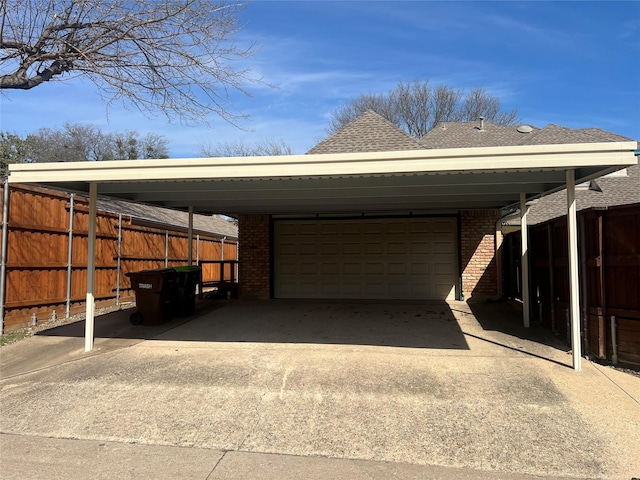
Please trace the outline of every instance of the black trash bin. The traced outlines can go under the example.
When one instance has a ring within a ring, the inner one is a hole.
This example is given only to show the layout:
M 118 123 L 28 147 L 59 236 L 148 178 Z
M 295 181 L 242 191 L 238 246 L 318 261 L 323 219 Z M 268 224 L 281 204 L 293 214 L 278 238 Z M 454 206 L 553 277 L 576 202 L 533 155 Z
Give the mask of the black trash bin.
M 174 293 L 173 308 L 173 313 L 178 316 L 192 315 L 195 311 L 196 291 L 196 286 L 200 283 L 202 275 L 202 270 L 200 266 L 178 266 L 173 267 L 177 272 L 177 287 Z
M 169 320 L 172 314 L 171 301 L 177 286 L 178 273 L 173 268 L 168 269 L 146 270 L 127 273 L 127 275 L 131 280 L 131 284 L 136 296 L 136 303 L 137 311 L 130 316 L 131 323 L 135 325 L 157 325 Z

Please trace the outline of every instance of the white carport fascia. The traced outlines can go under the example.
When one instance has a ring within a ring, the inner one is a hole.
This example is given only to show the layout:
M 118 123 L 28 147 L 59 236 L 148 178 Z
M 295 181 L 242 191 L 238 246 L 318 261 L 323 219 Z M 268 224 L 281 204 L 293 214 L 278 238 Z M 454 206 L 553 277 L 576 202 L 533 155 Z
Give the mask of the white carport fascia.
M 267 178 L 360 175 L 377 175 L 407 173 L 443 173 L 491 171 L 565 170 L 573 168 L 630 165 L 636 162 L 632 152 L 637 148 L 637 142 L 607 142 L 590 144 L 537 145 L 532 146 L 464 148 L 356 153 L 278 156 L 113 161 L 101 162 L 72 162 L 10 165 L 10 183 L 49 183 L 59 181 L 76 182 L 165 181 L 220 179 Z

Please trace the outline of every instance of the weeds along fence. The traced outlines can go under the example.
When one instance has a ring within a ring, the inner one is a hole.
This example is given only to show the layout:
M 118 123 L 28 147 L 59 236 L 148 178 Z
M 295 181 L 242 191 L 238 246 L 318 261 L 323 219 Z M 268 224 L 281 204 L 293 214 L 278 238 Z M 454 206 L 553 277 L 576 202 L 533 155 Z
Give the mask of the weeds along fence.
M 3 221 L 3 245 L 2 286 L 4 290 L 2 309 L 3 331 L 9 331 L 85 311 L 88 254 L 88 237 L 89 209 L 87 198 L 25 185 L 10 185 L 8 197 L 2 184 L 0 197 L 6 217 Z M 188 237 L 184 228 L 171 225 L 145 225 L 132 216 L 98 210 L 97 218 L 95 290 L 96 306 L 100 307 L 117 305 L 133 300 L 134 295 L 127 272 L 183 265 L 188 262 Z M 202 261 L 203 281 L 214 281 L 220 278 L 220 265 L 206 261 L 237 259 L 237 244 L 235 240 L 227 241 L 214 233 L 194 232 L 192 250 L 195 263 Z

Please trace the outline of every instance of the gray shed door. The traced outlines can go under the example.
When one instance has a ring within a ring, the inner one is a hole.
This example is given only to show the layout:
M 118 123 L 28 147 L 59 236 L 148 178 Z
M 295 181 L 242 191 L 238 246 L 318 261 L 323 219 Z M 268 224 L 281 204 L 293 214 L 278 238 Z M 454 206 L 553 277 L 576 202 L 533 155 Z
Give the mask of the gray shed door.
M 415 218 L 278 220 L 274 221 L 274 297 L 279 298 L 374 299 L 411 299 L 434 300 L 455 299 L 457 276 L 456 218 Z

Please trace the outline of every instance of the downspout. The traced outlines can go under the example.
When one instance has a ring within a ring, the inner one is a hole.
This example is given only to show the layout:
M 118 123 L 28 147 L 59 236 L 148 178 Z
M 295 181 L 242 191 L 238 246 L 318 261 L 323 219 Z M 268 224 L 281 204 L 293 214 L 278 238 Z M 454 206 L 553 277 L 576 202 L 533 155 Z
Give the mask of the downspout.
M 504 295 L 503 262 L 502 246 L 504 238 L 502 231 L 502 224 L 519 216 L 518 211 L 514 211 L 504 215 L 497 220 L 495 224 L 495 247 L 494 258 L 496 259 L 497 277 L 497 297 L 490 300 L 494 301 L 498 301 L 502 299 Z
M 96 256 L 97 204 L 97 192 L 98 188 L 97 183 L 93 182 L 89 184 L 89 215 L 88 238 L 87 284 L 86 293 L 85 334 L 85 352 L 92 351 L 94 344 L 95 303 L 95 278 Z
M 526 329 L 530 327 L 530 308 L 529 275 L 529 262 L 528 239 L 528 229 L 527 220 L 528 208 L 526 204 L 526 193 L 520 192 L 520 199 L 521 239 L 521 264 L 522 286 L 523 316 L 523 325 Z
M 577 221 L 575 194 L 575 170 L 567 170 L 566 175 L 567 197 L 567 219 L 568 241 L 569 277 L 571 330 L 570 334 L 571 340 L 573 363 L 573 367 L 575 371 L 581 371 L 581 328 L 579 291 L 578 258 Z
M 9 184 L 8 177 L 5 177 L 4 185 L 3 198 L 2 230 L 2 243 L 1 256 L 0 279 L 0 335 L 4 334 L 4 323 L 5 301 L 6 279 L 7 248 L 8 234 L 9 193 L 10 188 Z

